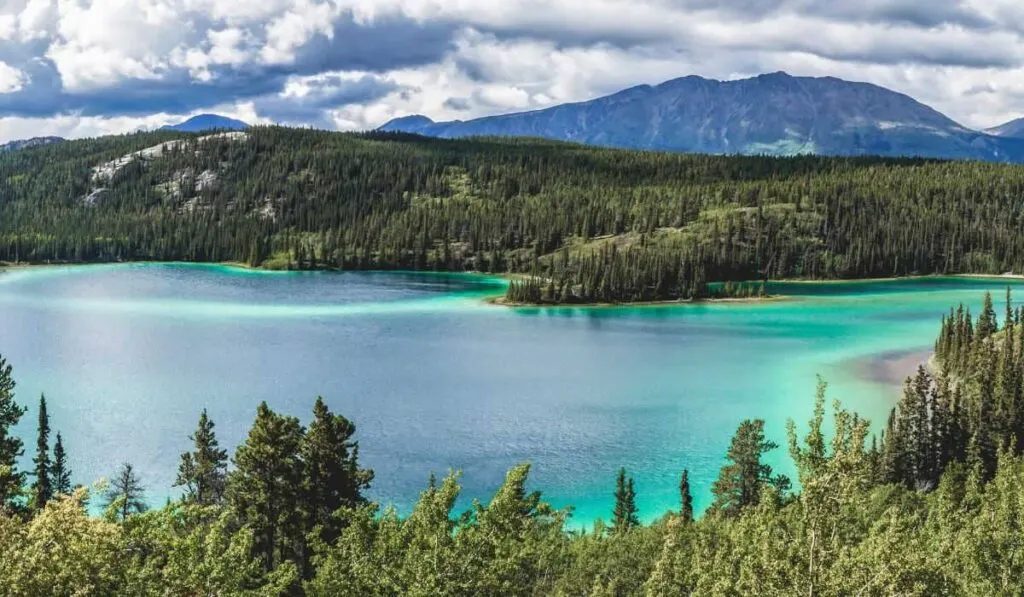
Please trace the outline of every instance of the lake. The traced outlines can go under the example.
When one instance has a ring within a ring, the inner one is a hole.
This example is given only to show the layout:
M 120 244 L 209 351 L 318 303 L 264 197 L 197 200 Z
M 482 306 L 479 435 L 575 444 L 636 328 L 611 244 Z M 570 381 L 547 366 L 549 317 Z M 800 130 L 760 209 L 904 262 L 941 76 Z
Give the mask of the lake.
M 87 483 L 112 474 L 121 461 L 138 467 L 154 505 L 172 495 L 179 453 L 187 449 L 201 409 L 208 408 L 222 445 L 232 448 L 243 440 L 260 402 L 307 421 L 316 395 L 357 424 L 362 461 L 377 471 L 371 497 L 407 512 L 433 472 L 461 469 L 465 500 L 489 497 L 512 464 L 532 462 L 532 484 L 557 506 L 574 505 L 577 524 L 610 517 L 616 470 L 625 465 L 635 477 L 641 516 L 648 521 L 678 506 L 678 474 L 690 468 L 696 506 L 705 507 L 731 435 L 743 418 L 765 418 L 769 435 L 784 445 L 785 419 L 808 420 L 818 373 L 831 382 L 830 394 L 880 425 L 899 394 L 895 381 L 933 344 L 942 314 L 962 300 L 978 311 L 984 290 L 996 292 L 999 313 L 1007 280 L 934 278 L 895 281 L 772 285 L 772 292 L 794 296 L 787 301 L 608 308 L 506 308 L 486 304 L 481 298 L 502 292 L 502 281 L 468 275 L 384 273 L 259 273 L 218 266 L 174 264 L 130 264 L 0 270 L 0 351 L 15 368 L 19 402 L 32 407 L 19 429 L 26 442 L 25 469 L 34 448 L 35 410 L 40 392 L 47 395 L 53 429 L 64 436 L 76 482 Z M 771 458 L 782 472 L 793 472 L 782 447 Z

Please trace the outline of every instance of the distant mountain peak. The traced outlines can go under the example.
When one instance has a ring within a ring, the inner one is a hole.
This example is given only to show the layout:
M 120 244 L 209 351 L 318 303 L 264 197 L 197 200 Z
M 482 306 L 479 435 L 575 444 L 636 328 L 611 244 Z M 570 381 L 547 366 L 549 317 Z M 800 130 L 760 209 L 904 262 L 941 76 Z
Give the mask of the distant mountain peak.
M 377 129 L 386 132 L 417 132 L 436 123 L 433 120 L 423 115 L 417 114 L 394 118 Z
M 161 130 L 171 130 L 183 132 L 199 132 L 217 129 L 220 130 L 244 130 L 249 128 L 249 124 L 239 120 L 215 114 L 199 114 L 188 119 L 178 124 L 161 127 Z
M 721 81 L 690 75 L 654 85 L 639 85 L 600 98 L 525 112 L 484 117 L 466 121 L 436 122 L 422 115 L 394 119 L 379 129 L 446 138 L 482 136 L 527 136 L 620 148 L 724 154 L 793 155 L 797 154 L 909 156 L 1004 161 L 1024 161 L 1024 140 L 1017 142 L 1006 134 L 987 134 L 969 129 L 909 96 L 874 84 L 848 81 L 833 77 L 803 77 L 780 71 L 743 79 Z M 1024 120 L 1019 134 L 1024 139 Z
M 1007 138 L 1020 138 L 1024 139 L 1024 118 L 1019 118 L 998 126 L 987 129 L 985 132 L 991 135 Z

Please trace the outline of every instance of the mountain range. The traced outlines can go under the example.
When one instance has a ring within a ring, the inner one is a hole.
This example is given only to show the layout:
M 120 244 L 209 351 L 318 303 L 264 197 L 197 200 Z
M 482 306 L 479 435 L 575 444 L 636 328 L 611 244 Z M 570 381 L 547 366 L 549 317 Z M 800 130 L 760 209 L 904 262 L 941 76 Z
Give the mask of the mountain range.
M 906 95 L 872 84 L 847 81 L 832 77 L 799 77 L 780 72 L 739 80 L 721 81 L 692 76 L 671 80 L 656 86 L 643 85 L 585 102 L 564 104 L 541 110 L 460 121 L 436 122 L 423 115 L 402 117 L 384 124 L 379 130 L 448 138 L 480 136 L 528 136 L 610 147 L 718 154 L 793 155 L 797 154 L 914 156 L 1024 163 L 1024 119 L 985 131 L 973 130 Z

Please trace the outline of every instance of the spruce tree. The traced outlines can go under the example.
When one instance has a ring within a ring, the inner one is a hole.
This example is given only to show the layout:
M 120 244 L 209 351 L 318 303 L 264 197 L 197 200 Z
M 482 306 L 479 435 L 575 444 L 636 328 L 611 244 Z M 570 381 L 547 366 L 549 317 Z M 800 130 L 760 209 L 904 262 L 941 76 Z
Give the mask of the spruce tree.
M 977 338 L 984 340 L 994 334 L 998 329 L 992 297 L 990 292 L 986 292 L 984 298 L 982 311 L 979 317 L 976 333 Z
M 737 514 L 743 509 L 759 502 L 763 488 L 768 484 L 782 491 L 788 490 L 790 484 L 789 479 L 782 475 L 774 476 L 771 466 L 761 461 L 765 453 L 778 447 L 776 443 L 766 439 L 764 433 L 764 420 L 744 420 L 737 429 L 727 453 L 728 464 L 722 467 L 718 479 L 711 485 L 714 497 L 713 510 L 729 515 Z
M 694 518 L 693 505 L 693 500 L 689 480 L 688 469 L 683 469 L 680 480 L 680 499 L 681 507 L 680 514 L 682 519 L 687 522 L 693 522 Z
M 254 551 L 266 571 L 272 570 L 285 559 L 294 559 L 297 544 L 302 538 L 300 503 L 302 477 L 302 464 L 299 454 L 303 433 L 303 429 L 296 418 L 275 414 L 264 401 L 257 409 L 257 415 L 246 440 L 237 450 L 234 459 L 236 469 L 229 475 L 227 496 L 232 510 L 240 522 L 247 525 L 254 533 Z
M 42 510 L 53 495 L 53 488 L 51 482 L 51 462 L 49 452 L 49 439 L 50 429 L 45 394 L 40 398 L 38 418 L 36 455 L 33 459 L 35 480 L 31 488 L 31 506 L 33 510 L 38 511 Z
M 222 502 L 226 482 L 228 454 L 226 450 L 220 448 L 214 429 L 215 425 L 208 415 L 206 409 L 203 408 L 196 431 L 188 437 L 193 443 L 194 451 L 181 453 L 178 475 L 174 487 L 185 486 L 185 501 L 201 505 L 213 505 Z
M 635 502 L 635 494 L 634 481 L 632 477 L 627 478 L 626 470 L 623 466 L 618 473 L 615 494 L 615 503 L 613 513 L 612 530 L 613 534 L 622 534 L 639 525 L 638 512 Z
M 0 356 L 0 509 L 9 508 L 18 509 L 17 499 L 22 495 L 24 479 L 24 474 L 17 472 L 17 459 L 24 453 L 22 440 L 12 434 L 12 430 L 26 411 L 15 402 L 15 385 L 12 368 L 2 356 Z
M 303 463 L 302 500 L 305 534 L 317 529 L 319 539 L 331 545 L 340 534 L 343 521 L 333 516 L 339 508 L 355 508 L 367 502 L 363 492 L 368 489 L 373 478 L 373 471 L 359 467 L 358 461 L 359 443 L 353 440 L 356 430 L 355 425 L 343 416 L 331 413 L 322 398 L 318 396 L 313 411 L 313 420 L 301 442 L 300 452 Z M 309 573 L 308 558 L 304 557 L 304 567 Z
M 120 520 L 124 521 L 131 515 L 144 512 L 147 508 L 144 495 L 144 487 L 132 464 L 125 462 L 111 481 L 105 496 L 104 509 L 112 512 Z
M 71 477 L 71 471 L 67 462 L 67 458 L 61 434 L 58 432 L 56 436 L 56 440 L 53 452 L 53 463 L 50 471 L 51 475 L 51 479 L 50 483 L 54 495 L 68 495 L 72 492 Z

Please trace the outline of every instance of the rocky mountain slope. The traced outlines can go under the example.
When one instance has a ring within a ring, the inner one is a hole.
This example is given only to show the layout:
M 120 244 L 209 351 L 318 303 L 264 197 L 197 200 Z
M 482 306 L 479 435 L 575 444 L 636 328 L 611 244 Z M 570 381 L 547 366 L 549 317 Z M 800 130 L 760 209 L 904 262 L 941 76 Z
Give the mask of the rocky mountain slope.
M 743 80 L 719 81 L 693 76 L 672 80 L 655 86 L 643 85 L 590 101 L 561 105 L 542 110 L 482 118 L 468 121 L 435 122 L 424 116 L 410 116 L 394 120 L 380 127 L 384 131 L 399 131 L 446 138 L 481 136 L 531 136 L 612 147 L 720 154 L 792 155 L 797 154 L 911 156 L 976 159 L 990 161 L 1024 161 L 1024 141 L 973 131 L 908 96 L 875 85 L 832 78 L 796 77 L 780 72 Z

